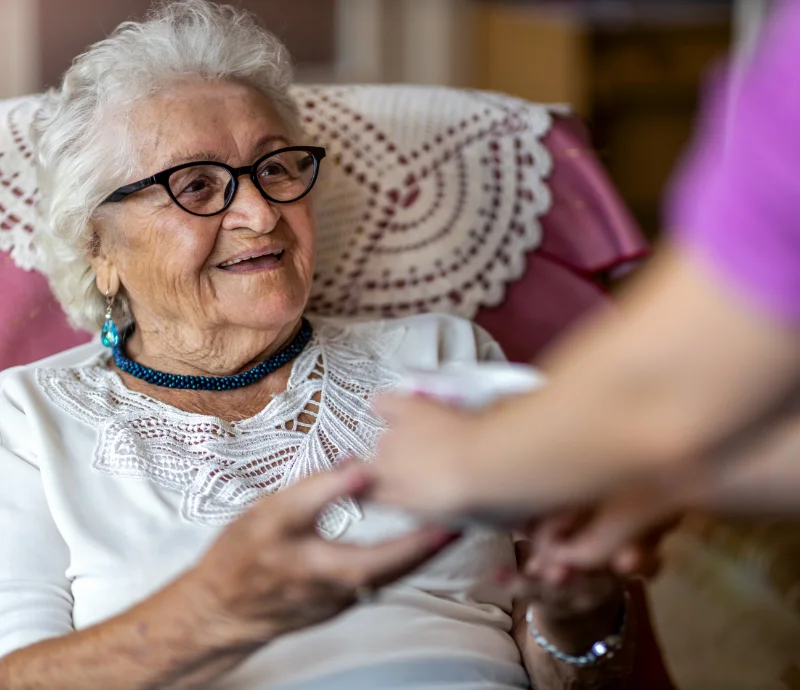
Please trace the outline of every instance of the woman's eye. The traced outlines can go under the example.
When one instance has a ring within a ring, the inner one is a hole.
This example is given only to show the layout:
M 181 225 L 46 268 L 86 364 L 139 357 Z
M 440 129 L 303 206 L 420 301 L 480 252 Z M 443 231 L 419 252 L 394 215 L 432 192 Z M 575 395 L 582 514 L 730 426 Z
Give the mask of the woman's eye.
M 279 163 L 273 162 L 267 165 L 262 169 L 261 174 L 262 176 L 269 177 L 281 175 L 288 173 L 285 167 Z
M 193 180 L 186 185 L 182 191 L 182 193 L 195 193 L 202 192 L 208 185 L 208 180 L 204 178 L 198 178 Z

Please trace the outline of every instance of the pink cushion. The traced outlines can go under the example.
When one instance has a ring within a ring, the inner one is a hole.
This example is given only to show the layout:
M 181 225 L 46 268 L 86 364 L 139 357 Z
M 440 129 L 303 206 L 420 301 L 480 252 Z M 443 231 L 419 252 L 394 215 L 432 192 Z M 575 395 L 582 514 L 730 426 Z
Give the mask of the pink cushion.
M 527 270 L 523 278 L 507 287 L 505 301 L 498 307 L 481 309 L 474 320 L 493 335 L 502 346 L 509 359 L 518 362 L 528 362 L 535 359 L 542 349 L 579 318 L 598 308 L 609 304 L 608 298 L 595 283 L 579 276 L 566 267 L 533 252 L 527 256 Z
M 579 121 L 574 118 L 558 118 L 544 140 L 554 159 L 554 169 L 549 181 L 553 200 L 552 209 L 542 218 L 543 242 L 537 250 L 528 254 L 526 270 L 521 279 L 507 286 L 505 300 L 497 307 L 480 309 L 474 319 L 499 341 L 511 360 L 522 362 L 534 360 L 542 349 L 581 317 L 596 309 L 609 304 L 608 297 L 599 285 L 633 267 L 649 250 L 635 222 L 588 145 L 586 135 Z
M 52 296 L 46 278 L 35 271 L 24 271 L 15 265 L 8 254 L 3 252 L 0 256 L 0 369 L 32 362 L 85 342 L 90 338 L 89 334 L 76 331 L 69 325 L 61 308 Z

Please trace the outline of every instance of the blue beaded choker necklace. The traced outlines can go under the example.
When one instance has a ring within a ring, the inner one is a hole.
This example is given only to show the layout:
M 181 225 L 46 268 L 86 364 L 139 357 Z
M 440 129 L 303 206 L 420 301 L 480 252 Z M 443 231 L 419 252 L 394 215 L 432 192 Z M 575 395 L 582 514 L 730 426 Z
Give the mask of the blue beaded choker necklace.
M 123 351 L 125 339 L 113 348 L 113 359 L 119 369 L 137 378 L 158 386 L 175 389 L 208 390 L 220 391 L 241 388 L 257 382 L 296 358 L 307 346 L 313 336 L 313 328 L 307 319 L 303 318 L 300 329 L 289 344 L 269 358 L 247 371 L 231 376 L 212 377 L 179 375 L 161 372 L 139 364 L 128 358 Z

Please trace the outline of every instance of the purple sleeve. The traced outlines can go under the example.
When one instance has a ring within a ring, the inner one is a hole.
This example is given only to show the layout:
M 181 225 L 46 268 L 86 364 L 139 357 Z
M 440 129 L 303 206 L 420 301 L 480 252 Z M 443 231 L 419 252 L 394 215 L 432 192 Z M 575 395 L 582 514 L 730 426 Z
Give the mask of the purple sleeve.
M 723 83 L 716 83 L 709 94 L 709 105 L 700 123 L 694 148 L 668 199 L 667 221 L 679 243 L 706 262 L 725 282 L 750 302 L 788 325 L 800 325 L 800 0 L 786 0 L 768 27 L 758 52 L 744 69 L 732 70 Z

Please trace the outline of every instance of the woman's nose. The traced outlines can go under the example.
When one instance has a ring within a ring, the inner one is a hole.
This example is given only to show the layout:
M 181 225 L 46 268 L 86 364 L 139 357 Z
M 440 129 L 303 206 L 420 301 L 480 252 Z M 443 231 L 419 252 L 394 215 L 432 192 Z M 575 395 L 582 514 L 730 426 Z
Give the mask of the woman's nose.
M 245 225 L 258 232 L 269 232 L 274 228 L 281 216 L 280 211 L 276 204 L 270 203 L 262 194 L 249 177 L 244 176 L 239 179 L 239 184 L 233 199 L 225 214 L 223 222 L 223 227 L 227 225 L 237 228 Z

